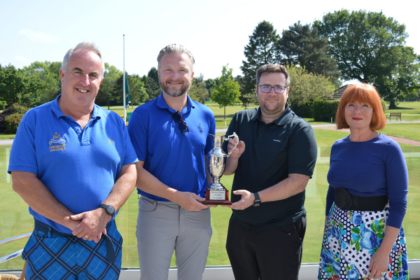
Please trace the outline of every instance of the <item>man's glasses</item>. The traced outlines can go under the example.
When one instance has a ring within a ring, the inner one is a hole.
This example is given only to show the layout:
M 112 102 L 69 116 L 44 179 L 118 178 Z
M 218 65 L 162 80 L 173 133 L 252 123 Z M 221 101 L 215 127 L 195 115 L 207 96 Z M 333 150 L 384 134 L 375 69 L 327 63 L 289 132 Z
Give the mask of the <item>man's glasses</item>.
M 187 125 L 184 121 L 180 112 L 176 111 L 176 112 L 172 114 L 172 117 L 174 121 L 179 123 L 178 128 L 179 132 L 181 133 L 185 133 L 189 132 L 189 129 Z
M 259 85 L 260 88 L 263 93 L 269 93 L 273 87 L 275 93 L 281 94 L 285 92 L 285 90 L 289 87 L 285 86 L 275 86 L 263 85 Z

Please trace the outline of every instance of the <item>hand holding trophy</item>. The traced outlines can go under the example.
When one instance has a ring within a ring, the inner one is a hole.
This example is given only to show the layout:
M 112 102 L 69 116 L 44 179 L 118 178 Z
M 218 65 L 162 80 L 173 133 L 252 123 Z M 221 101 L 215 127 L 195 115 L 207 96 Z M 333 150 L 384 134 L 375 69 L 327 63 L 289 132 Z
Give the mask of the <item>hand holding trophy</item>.
M 202 204 L 211 205 L 230 205 L 232 204 L 229 199 L 229 191 L 220 183 L 220 179 L 224 172 L 226 164 L 226 160 L 239 143 L 239 138 L 235 132 L 231 135 L 226 137 L 224 136 L 216 136 L 209 134 L 213 138 L 214 142 L 214 146 L 210 153 L 207 155 L 209 172 L 213 179 L 213 183 L 209 185 L 206 191 L 206 199 Z M 234 148 L 227 154 L 223 151 L 222 146 L 223 141 L 227 141 L 231 138 L 236 139 L 236 144 Z

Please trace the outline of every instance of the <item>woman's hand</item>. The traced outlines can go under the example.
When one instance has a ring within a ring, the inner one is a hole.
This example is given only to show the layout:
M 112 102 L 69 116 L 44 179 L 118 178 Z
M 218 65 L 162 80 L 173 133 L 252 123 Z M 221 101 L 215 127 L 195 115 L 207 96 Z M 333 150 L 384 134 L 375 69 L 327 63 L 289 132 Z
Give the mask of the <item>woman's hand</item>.
M 387 272 L 388 270 L 389 256 L 390 255 L 385 252 L 381 251 L 380 247 L 377 252 L 374 253 L 371 259 L 370 265 L 369 268 L 370 275 L 372 279 L 377 279 L 383 277 L 381 273 L 383 272 Z

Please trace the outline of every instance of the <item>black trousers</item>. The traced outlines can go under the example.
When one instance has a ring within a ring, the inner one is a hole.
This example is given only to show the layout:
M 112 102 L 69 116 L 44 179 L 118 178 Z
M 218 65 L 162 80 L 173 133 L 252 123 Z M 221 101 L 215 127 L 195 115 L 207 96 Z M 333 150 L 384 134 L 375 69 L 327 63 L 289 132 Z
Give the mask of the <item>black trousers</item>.
M 301 262 L 302 256 L 303 239 L 306 231 L 306 214 L 294 223 L 278 228 L 262 230 L 247 229 L 242 224 L 232 217 L 229 224 L 226 247 L 233 271 L 236 280 L 297 280 Z

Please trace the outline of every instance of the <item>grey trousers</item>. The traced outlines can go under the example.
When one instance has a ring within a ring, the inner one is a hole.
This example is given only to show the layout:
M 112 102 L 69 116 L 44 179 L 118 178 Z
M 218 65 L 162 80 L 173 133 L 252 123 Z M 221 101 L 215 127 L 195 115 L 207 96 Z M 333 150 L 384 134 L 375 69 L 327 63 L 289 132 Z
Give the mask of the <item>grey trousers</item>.
M 177 203 L 156 201 L 142 196 L 139 200 L 139 209 L 136 232 L 140 267 L 141 271 L 141 280 L 167 280 L 172 254 L 175 249 L 176 262 L 179 280 L 200 280 L 204 271 L 207 259 L 209 244 L 212 233 L 210 218 L 210 209 L 206 209 L 196 212 L 190 212 L 180 207 Z

